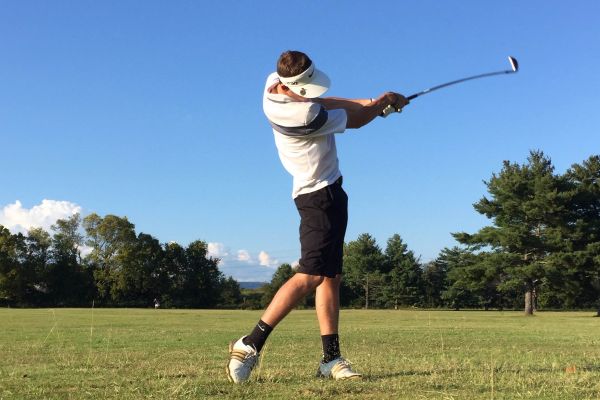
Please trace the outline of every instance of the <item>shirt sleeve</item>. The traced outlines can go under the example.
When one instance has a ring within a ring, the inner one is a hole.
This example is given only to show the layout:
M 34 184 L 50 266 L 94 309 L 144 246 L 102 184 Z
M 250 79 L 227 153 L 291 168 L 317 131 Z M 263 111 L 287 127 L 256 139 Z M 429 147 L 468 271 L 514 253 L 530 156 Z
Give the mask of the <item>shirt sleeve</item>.
M 342 133 L 345 131 L 347 123 L 347 112 L 343 109 L 326 110 L 320 105 L 322 112 L 326 114 L 326 119 L 319 129 L 308 135 L 310 137 L 326 135 L 331 134 Z
M 327 110 L 321 105 L 313 102 L 307 111 L 305 124 L 301 126 L 289 127 L 278 125 L 270 121 L 273 128 L 280 133 L 287 136 L 300 137 L 308 138 L 344 132 L 346 128 L 347 120 L 347 115 L 344 109 Z

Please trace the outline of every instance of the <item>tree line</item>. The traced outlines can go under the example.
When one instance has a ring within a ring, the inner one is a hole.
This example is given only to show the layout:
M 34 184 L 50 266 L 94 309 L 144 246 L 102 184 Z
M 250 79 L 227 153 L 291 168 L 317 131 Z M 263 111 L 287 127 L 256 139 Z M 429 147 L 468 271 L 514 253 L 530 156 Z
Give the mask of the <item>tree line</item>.
M 161 244 L 156 238 L 144 233 L 135 234 L 134 225 L 125 218 L 112 215 L 101 217 L 96 214 L 91 214 L 82 219 L 77 213 L 70 218 L 58 220 L 51 228 L 50 233 L 40 228 L 32 228 L 25 236 L 21 233 L 13 234 L 0 224 L 0 300 L 8 305 L 23 306 L 89 306 L 93 303 L 98 306 L 147 307 L 156 299 L 164 307 L 187 307 L 196 308 L 237 307 L 241 301 L 240 285 L 233 278 L 224 276 L 218 269 L 219 260 L 208 256 L 208 245 L 202 241 L 195 241 L 184 247 L 174 242 Z M 90 254 L 80 254 L 85 247 Z
M 346 246 L 346 264 L 349 287 L 362 294 L 366 306 L 375 301 L 378 306 L 403 305 L 460 308 L 524 308 L 526 314 L 532 314 L 537 307 L 561 309 L 597 307 L 600 315 L 600 156 L 592 156 L 580 164 L 574 164 L 563 174 L 556 174 L 551 160 L 540 151 L 532 151 L 524 165 L 504 161 L 502 170 L 485 182 L 489 194 L 474 204 L 475 210 L 489 219 L 493 223 L 474 233 L 459 232 L 452 235 L 462 246 L 443 249 L 436 260 L 421 266 L 397 235 L 389 239 L 383 255 L 369 235 L 363 235 Z
M 528 315 L 538 308 L 552 309 L 597 308 L 600 316 L 600 156 L 592 156 L 581 163 L 572 165 L 563 175 L 555 173 L 551 160 L 540 151 L 532 151 L 524 164 L 504 162 L 502 169 L 485 182 L 488 194 L 473 205 L 475 210 L 489 219 L 491 224 L 473 233 L 459 232 L 452 234 L 460 245 L 443 249 L 435 260 L 423 264 L 397 233 L 389 238 L 384 250 L 368 232 L 344 245 L 344 277 L 340 297 L 342 306 L 372 308 L 425 307 L 501 309 L 524 308 Z M 23 234 L 13 234 L 0 224 L 0 302 L 11 305 L 34 306 L 89 306 L 92 301 L 99 306 L 149 306 L 155 297 L 165 307 L 216 308 L 263 308 L 277 290 L 296 271 L 288 264 L 280 265 L 269 284 L 256 291 L 241 290 L 238 282 L 218 271 L 219 260 L 209 256 L 206 242 L 196 240 L 185 247 L 173 242 L 163 243 L 145 233 L 136 234 L 133 223 L 122 217 L 91 214 L 82 219 L 77 215 L 56 222 L 49 233 L 36 227 Z M 309 296 L 302 305 L 314 305 L 314 297 Z M 83 248 L 89 249 L 85 255 L 80 254 Z
M 556 174 L 551 160 L 540 151 L 531 151 L 525 164 L 504 162 L 502 170 L 485 182 L 489 194 L 474 204 L 475 210 L 489 219 L 491 224 L 474 233 L 458 232 L 452 234 L 460 246 L 443 249 L 435 260 L 423 264 L 397 233 L 389 238 L 383 250 L 368 232 L 344 245 L 344 275 L 340 301 L 343 306 L 368 308 L 425 307 L 500 309 L 524 309 L 530 316 L 537 308 L 554 309 L 596 308 L 600 317 L 600 156 L 592 156 L 580 164 L 574 164 L 563 174 Z M 282 265 L 262 296 L 262 305 L 266 304 L 278 288 L 294 272 L 289 265 Z

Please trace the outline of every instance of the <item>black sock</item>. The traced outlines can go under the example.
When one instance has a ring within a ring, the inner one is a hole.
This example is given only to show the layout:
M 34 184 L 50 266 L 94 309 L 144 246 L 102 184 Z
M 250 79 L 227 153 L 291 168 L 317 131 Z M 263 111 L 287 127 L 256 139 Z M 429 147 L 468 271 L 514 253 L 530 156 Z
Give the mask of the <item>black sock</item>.
M 270 333 L 272 332 L 273 328 L 263 321 L 259 319 L 259 321 L 251 333 L 242 340 L 244 344 L 253 346 L 257 352 L 260 352 L 264 345 Z
M 323 350 L 323 358 L 322 362 L 327 363 L 341 356 L 340 352 L 339 343 L 339 334 L 332 334 L 328 335 L 321 335 Z

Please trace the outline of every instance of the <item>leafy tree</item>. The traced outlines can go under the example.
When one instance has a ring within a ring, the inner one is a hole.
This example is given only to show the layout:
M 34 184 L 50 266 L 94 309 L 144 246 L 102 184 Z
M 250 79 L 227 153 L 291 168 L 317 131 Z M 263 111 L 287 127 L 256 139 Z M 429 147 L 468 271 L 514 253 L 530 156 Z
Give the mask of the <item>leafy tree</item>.
M 263 297 L 264 297 L 263 290 L 264 292 L 264 287 L 253 289 L 241 289 L 241 294 L 242 300 L 240 306 L 244 309 L 252 309 L 250 310 L 264 309 Z
M 222 279 L 220 286 L 220 298 L 218 303 L 220 307 L 227 308 L 235 308 L 241 305 L 243 300 L 239 283 L 232 277 L 230 276 Z
M 218 259 L 208 258 L 208 246 L 206 242 L 197 240 L 189 244 L 185 251 L 186 257 L 186 268 L 183 275 L 182 297 L 187 300 L 187 303 L 199 307 L 210 308 L 214 307 L 218 304 L 222 282 L 224 278 L 222 273 L 218 268 Z
M 194 241 L 185 248 L 174 242 L 163 245 L 150 235 L 141 233 L 136 237 L 134 225 L 125 218 L 109 215 L 104 218 L 92 213 L 83 220 L 84 236 L 80 230 L 82 223 L 79 215 L 57 221 L 52 227 L 52 235 L 39 228 L 32 229 L 26 237 L 21 234 L 12 235 L 6 227 L 0 226 L 0 299 L 4 302 L 17 305 L 43 305 L 74 306 L 86 304 L 97 295 L 103 305 L 147 306 L 156 297 L 167 306 L 192 307 L 235 307 L 242 302 L 241 290 L 238 283 L 231 277 L 225 278 L 218 268 L 219 260 L 208 256 L 208 245 L 202 241 Z M 82 261 L 81 252 L 84 241 L 92 250 Z
M 92 249 L 86 260 L 93 270 L 99 299 L 105 303 L 117 303 L 126 291 L 126 283 L 129 279 L 121 275 L 125 260 L 134 250 L 136 239 L 134 225 L 128 221 L 126 217 L 121 218 L 113 215 L 108 215 L 103 218 L 94 213 L 84 217 L 83 226 L 87 235 L 86 244 Z
M 47 277 L 51 254 L 52 239 L 48 232 L 41 228 L 33 228 L 28 231 L 27 237 L 25 239 L 26 250 L 23 258 L 24 268 L 28 271 L 30 287 L 29 304 L 34 305 L 43 305 L 49 303 L 47 298 L 48 292 Z
M 164 245 L 164 261 L 158 273 L 159 279 L 158 290 L 160 294 L 161 304 L 167 307 L 177 306 L 182 307 L 185 303 L 183 299 L 185 297 L 189 298 L 192 294 L 185 293 L 187 288 L 184 288 L 187 279 L 185 275 L 188 269 L 188 261 L 186 257 L 186 252 L 185 248 L 175 242 L 170 242 Z M 198 298 L 192 304 L 188 304 L 188 307 L 198 307 Z
M 150 235 L 144 233 L 140 233 L 137 238 L 131 249 L 125 252 L 122 258 L 122 269 L 118 275 L 117 285 L 118 289 L 115 293 L 118 293 L 118 303 L 132 306 L 146 306 L 151 303 L 154 298 L 160 298 L 159 282 L 160 272 L 164 262 L 165 254 L 163 249 L 159 241 Z
M 51 259 L 46 276 L 46 281 L 50 301 L 55 305 L 64 306 L 71 306 L 87 304 L 93 282 L 90 272 L 83 269 L 80 263 L 81 259 L 80 250 L 83 243 L 83 236 L 79 231 L 81 220 L 78 213 L 68 218 L 58 220 L 51 228 L 53 232 L 52 239 L 52 245 L 50 253 Z
M 186 249 L 174 242 L 169 243 L 165 245 L 165 256 L 163 266 L 158 272 L 159 282 L 159 291 L 164 304 L 180 307 L 211 308 L 219 305 L 224 284 L 228 284 L 229 296 L 236 296 L 235 289 L 230 283 L 226 283 L 223 275 L 218 268 L 219 260 L 208 256 L 208 247 L 206 243 L 198 240 L 190 243 Z
M 51 241 L 49 234 L 40 228 L 32 228 L 26 237 L 22 233 L 12 234 L 0 224 L 0 299 L 4 298 L 14 305 L 30 306 L 42 304 L 44 293 L 48 292 L 45 282 L 45 276 L 49 257 Z
M 276 293 L 282 285 L 289 280 L 295 273 L 293 269 L 290 264 L 284 263 L 279 266 L 273 275 L 270 283 L 266 285 L 263 289 L 262 303 L 263 307 L 267 306 L 271 301 Z
M 9 304 L 18 304 L 24 302 L 26 281 L 25 272 L 21 261 L 22 251 L 24 244 L 24 238 L 22 234 L 13 235 L 8 229 L 0 224 L 0 300 Z

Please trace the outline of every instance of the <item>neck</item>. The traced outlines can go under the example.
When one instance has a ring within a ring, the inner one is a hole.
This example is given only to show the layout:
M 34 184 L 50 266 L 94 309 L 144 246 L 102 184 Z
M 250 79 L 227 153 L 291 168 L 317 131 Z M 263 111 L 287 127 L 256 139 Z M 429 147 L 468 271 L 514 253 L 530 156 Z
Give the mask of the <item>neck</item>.
M 288 90 L 287 92 L 284 88 L 283 90 L 283 85 L 279 82 L 271 86 L 268 90 L 269 93 L 274 94 L 281 94 L 288 95 Z

